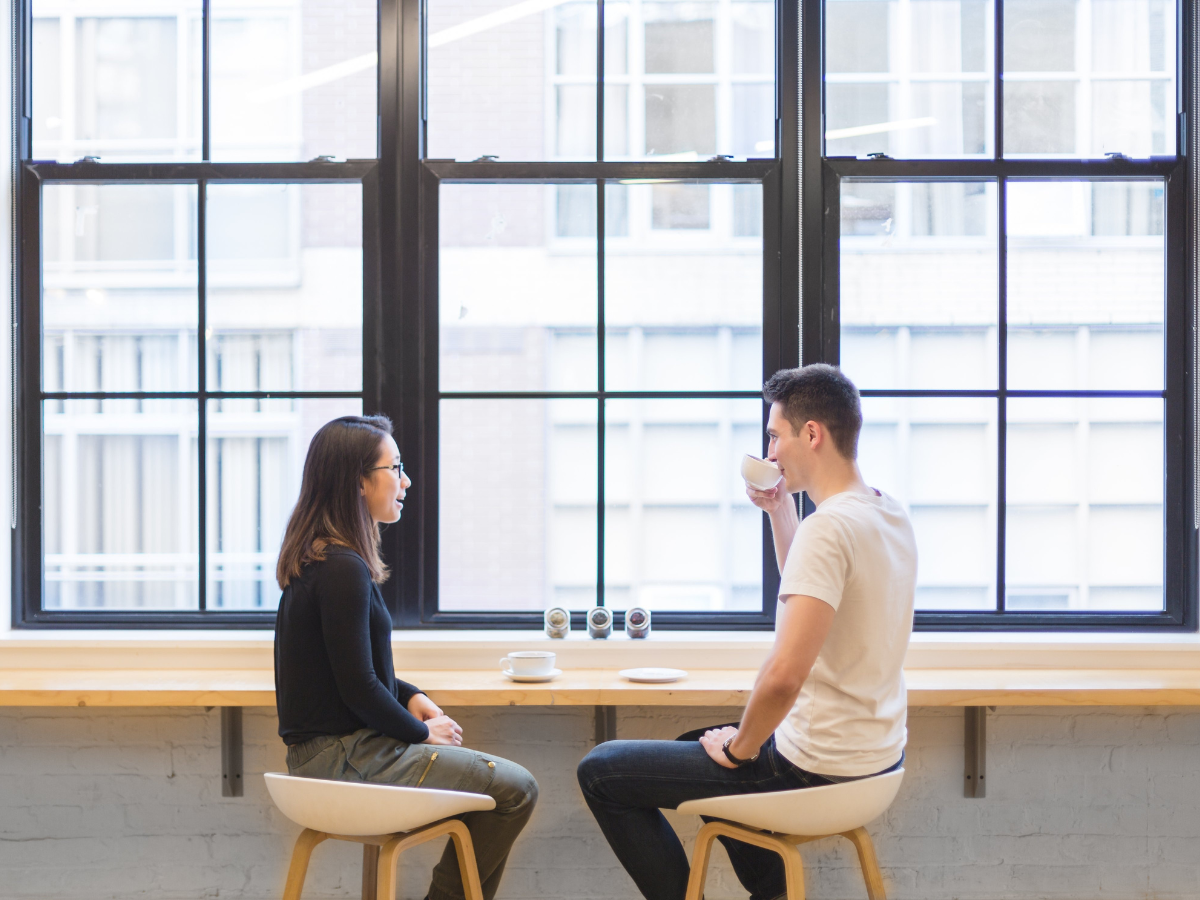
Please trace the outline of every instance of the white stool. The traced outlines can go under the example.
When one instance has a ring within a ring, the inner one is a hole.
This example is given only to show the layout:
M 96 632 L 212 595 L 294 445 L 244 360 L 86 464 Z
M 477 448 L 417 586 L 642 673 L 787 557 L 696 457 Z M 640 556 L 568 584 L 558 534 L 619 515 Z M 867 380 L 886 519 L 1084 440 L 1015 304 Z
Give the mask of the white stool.
M 284 815 L 304 828 L 293 850 L 283 900 L 299 900 L 313 847 L 329 838 L 364 844 L 363 900 L 392 900 L 396 894 L 396 871 L 399 854 L 412 847 L 448 834 L 454 842 L 467 900 L 484 900 L 471 838 L 465 824 L 451 817 L 470 811 L 495 809 L 495 800 L 487 795 L 431 789 L 304 778 L 277 773 L 265 773 L 266 784 L 272 799 Z
M 704 824 L 697 837 L 685 900 L 701 900 L 713 841 L 721 835 L 779 853 L 784 862 L 788 900 L 804 900 L 803 862 L 795 845 L 839 834 L 849 839 L 855 846 L 866 884 L 869 900 L 885 900 L 884 886 L 871 839 L 863 826 L 880 815 L 890 806 L 900 787 L 904 769 L 882 775 L 843 783 L 791 791 L 725 796 L 688 801 L 678 807 L 677 812 L 707 816 L 723 820 Z

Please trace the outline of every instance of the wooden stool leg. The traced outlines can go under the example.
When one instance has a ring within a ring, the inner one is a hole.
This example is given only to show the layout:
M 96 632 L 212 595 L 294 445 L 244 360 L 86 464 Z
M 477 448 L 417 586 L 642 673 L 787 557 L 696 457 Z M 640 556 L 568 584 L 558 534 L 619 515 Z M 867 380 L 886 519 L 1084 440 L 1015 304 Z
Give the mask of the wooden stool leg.
M 283 900 L 300 900 L 302 890 L 310 857 L 314 847 L 325 840 L 327 836 L 323 833 L 306 828 L 297 839 L 293 852 L 283 896 Z
M 454 843 L 464 887 L 464 893 L 466 900 L 484 900 L 473 844 L 468 828 L 464 823 L 453 819 L 449 833 Z M 380 898 L 380 900 L 388 900 L 388 898 Z
M 363 844 L 362 890 L 362 900 L 377 900 L 377 877 L 380 848 L 376 845 L 370 844 Z
M 376 900 L 395 900 L 397 887 L 397 870 L 398 858 L 406 843 L 406 835 L 400 833 L 388 841 L 380 848 L 376 864 L 377 872 L 375 894 Z
M 694 848 L 685 900 L 702 900 L 711 855 L 712 845 L 718 835 L 719 831 L 715 823 L 706 823 L 698 832 Z
M 871 838 L 865 829 L 860 827 L 844 834 L 855 846 L 866 885 L 869 900 L 886 900 L 884 885 Z
M 786 841 L 780 840 L 777 849 L 783 861 L 785 869 L 785 881 L 788 900 L 805 900 L 805 894 L 804 871 L 802 858 L 796 846 Z

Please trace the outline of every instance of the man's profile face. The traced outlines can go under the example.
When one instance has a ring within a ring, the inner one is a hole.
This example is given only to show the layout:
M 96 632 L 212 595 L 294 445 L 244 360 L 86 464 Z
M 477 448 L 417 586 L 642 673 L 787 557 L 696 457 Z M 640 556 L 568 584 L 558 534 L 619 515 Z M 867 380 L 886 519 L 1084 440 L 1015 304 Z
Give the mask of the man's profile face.
M 782 403 L 776 402 L 771 405 L 767 428 L 770 439 L 767 458 L 778 465 L 783 475 L 783 483 L 790 494 L 805 489 L 806 469 L 805 462 L 807 442 L 793 432 L 792 425 L 784 415 Z

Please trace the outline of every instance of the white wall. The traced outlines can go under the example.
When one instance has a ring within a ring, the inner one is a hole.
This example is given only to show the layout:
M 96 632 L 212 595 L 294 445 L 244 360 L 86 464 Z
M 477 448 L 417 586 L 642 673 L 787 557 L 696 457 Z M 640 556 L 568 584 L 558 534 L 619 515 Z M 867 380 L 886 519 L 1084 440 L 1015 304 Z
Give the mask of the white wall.
M 1200 885 L 1200 709 L 1001 709 L 989 716 L 987 799 L 962 798 L 962 713 L 954 710 L 913 710 L 906 782 L 891 812 L 871 826 L 892 900 L 1196 900 Z M 258 773 L 283 768 L 283 751 L 271 710 L 245 710 L 246 797 L 220 797 L 219 713 L 179 709 L 9 709 L 0 710 L 0 896 L 7 900 L 107 900 L 117 898 L 254 900 L 279 897 L 295 828 L 272 808 Z M 516 845 L 500 899 L 637 898 L 583 804 L 574 776 L 575 763 L 591 746 L 593 723 L 591 708 L 452 710 L 473 746 L 517 760 L 537 775 L 543 793 L 532 823 Z M 866 895 L 847 843 L 836 839 L 803 848 L 810 896 L 823 900 L 859 900 Z M 620 709 L 619 737 L 670 737 L 686 729 L 734 719 L 735 709 Z M 325 844 L 315 854 L 305 899 L 358 897 L 360 852 L 357 846 Z M 421 900 L 437 847 L 418 849 L 403 868 L 401 897 Z M 743 897 L 723 855 L 709 882 L 708 899 Z M 684 817 L 674 820 L 690 838 L 699 823 Z

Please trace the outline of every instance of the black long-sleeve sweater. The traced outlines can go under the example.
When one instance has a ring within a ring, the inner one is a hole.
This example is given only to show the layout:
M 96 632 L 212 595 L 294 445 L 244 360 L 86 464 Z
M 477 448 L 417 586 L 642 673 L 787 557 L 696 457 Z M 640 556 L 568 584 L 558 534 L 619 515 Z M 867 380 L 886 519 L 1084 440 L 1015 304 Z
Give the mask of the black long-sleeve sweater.
M 407 711 L 407 703 L 420 689 L 395 678 L 391 646 L 392 620 L 367 566 L 359 555 L 345 548 L 329 547 L 325 561 L 308 565 L 285 589 L 277 612 L 275 636 L 275 673 L 279 734 L 289 746 L 321 735 L 345 735 L 367 726 L 406 743 L 422 743 L 429 735 L 428 727 Z

